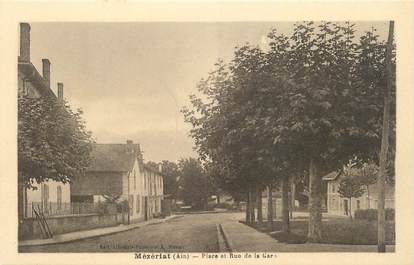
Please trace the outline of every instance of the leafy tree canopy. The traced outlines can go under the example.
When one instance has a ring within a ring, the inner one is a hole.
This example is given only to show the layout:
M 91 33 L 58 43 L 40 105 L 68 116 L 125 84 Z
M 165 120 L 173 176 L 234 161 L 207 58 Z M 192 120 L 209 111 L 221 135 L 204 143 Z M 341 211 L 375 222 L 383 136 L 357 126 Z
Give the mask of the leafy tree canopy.
M 19 182 L 28 187 L 33 187 L 34 182 L 40 183 L 49 180 L 49 179 L 66 183 L 71 181 L 73 177 L 85 170 L 89 163 L 89 155 L 92 148 L 93 141 L 90 132 L 86 130 L 85 123 L 82 118 L 82 110 L 72 111 L 67 102 L 58 102 L 56 98 L 42 97 L 40 98 L 18 98 L 18 160 Z

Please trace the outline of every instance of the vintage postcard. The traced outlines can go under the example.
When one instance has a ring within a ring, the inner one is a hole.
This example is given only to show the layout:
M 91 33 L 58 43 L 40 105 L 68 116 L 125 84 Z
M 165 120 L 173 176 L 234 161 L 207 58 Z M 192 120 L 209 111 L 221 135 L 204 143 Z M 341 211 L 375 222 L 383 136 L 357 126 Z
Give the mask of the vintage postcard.
M 412 147 L 413 119 L 411 2 L 317 3 L 178 3 L 172 4 L 112 1 L 97 3 L 0 3 L 2 43 L 2 123 L 5 144 L 1 156 L 2 163 L 3 233 L 2 264 L 66 264 L 206 263 L 357 264 L 409 264 L 412 259 Z

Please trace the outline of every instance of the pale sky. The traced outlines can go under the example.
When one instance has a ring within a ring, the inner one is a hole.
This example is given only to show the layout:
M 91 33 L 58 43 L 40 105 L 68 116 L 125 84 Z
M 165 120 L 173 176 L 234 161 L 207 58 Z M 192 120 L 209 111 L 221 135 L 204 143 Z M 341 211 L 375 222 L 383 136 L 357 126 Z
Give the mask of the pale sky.
M 219 58 L 229 61 L 233 55 L 234 47 L 248 42 L 254 45 L 265 45 L 265 37 L 271 28 L 276 28 L 282 33 L 290 35 L 294 23 L 287 22 L 279 23 L 275 22 L 199 23 L 162 23 L 141 22 L 137 23 L 31 23 L 31 60 L 41 74 L 41 58 L 48 58 L 51 62 L 51 77 L 52 89 L 56 91 L 56 82 L 64 82 L 64 97 L 74 106 L 82 108 L 87 125 L 98 143 L 124 143 L 128 138 L 140 144 L 143 151 L 145 160 L 160 161 L 164 159 L 174 161 L 184 157 L 195 156 L 192 139 L 188 135 L 190 126 L 184 122 L 180 109 L 189 104 L 188 95 L 197 93 L 196 86 L 197 82 L 211 71 Z M 384 40 L 387 33 L 387 22 L 361 22 L 356 24 L 357 35 L 373 27 L 377 28 L 379 34 Z

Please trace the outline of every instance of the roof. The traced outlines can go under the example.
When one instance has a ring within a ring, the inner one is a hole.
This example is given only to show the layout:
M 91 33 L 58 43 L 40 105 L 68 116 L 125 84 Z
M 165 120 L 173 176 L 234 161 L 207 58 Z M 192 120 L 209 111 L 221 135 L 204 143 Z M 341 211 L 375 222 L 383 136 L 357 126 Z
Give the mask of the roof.
M 95 144 L 92 150 L 91 155 L 91 161 L 87 171 L 125 172 L 130 171 L 133 167 L 134 163 L 136 159 L 141 159 L 141 153 L 139 144 Z
M 343 178 L 342 177 L 343 175 L 341 171 L 334 171 L 328 174 L 323 177 L 323 180 L 327 181 L 331 181 L 335 180 L 339 177 Z M 394 198 L 395 186 L 391 184 L 387 183 L 385 185 L 385 194 L 386 198 Z M 369 191 L 371 195 L 377 194 L 378 192 L 378 185 L 376 184 L 371 184 L 373 185 L 369 185 Z
M 328 174 L 324 176 L 323 176 L 322 180 L 328 181 L 335 180 L 339 175 L 340 177 L 341 173 L 340 171 L 333 171 Z
M 26 78 L 28 78 L 34 85 L 39 93 L 43 96 L 50 96 L 54 98 L 58 98 L 56 96 L 47 83 L 31 62 L 27 62 L 19 61 L 18 64 L 18 71 L 24 74 Z

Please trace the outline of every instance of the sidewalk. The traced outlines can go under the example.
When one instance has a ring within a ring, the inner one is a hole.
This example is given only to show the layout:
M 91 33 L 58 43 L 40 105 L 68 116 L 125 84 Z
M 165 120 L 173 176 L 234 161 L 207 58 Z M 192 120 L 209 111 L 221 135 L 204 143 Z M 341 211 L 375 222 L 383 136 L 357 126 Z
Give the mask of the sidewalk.
M 279 251 L 279 245 L 282 243 L 279 243 L 268 235 L 264 233 L 259 232 L 252 228 L 237 221 L 229 221 L 221 224 L 223 232 L 227 241 L 229 248 L 234 252 L 275 252 Z
M 377 245 L 350 245 L 328 244 L 307 243 L 303 244 L 293 244 L 281 243 L 274 239 L 269 235 L 258 231 L 237 221 L 229 221 L 221 224 L 225 238 L 232 252 L 377 252 Z M 393 245 L 387 245 L 387 252 L 395 252 L 395 246 Z
M 162 223 L 166 221 L 174 218 L 181 217 L 181 215 L 173 215 L 167 217 L 163 219 L 153 219 L 149 221 L 145 222 L 141 222 L 128 225 L 120 225 L 112 227 L 98 228 L 96 229 L 80 231 L 62 234 L 56 235 L 49 239 L 22 240 L 18 242 L 19 247 L 26 246 L 33 246 L 54 244 L 70 242 L 88 238 L 90 238 L 117 233 L 137 228 L 152 224 Z

